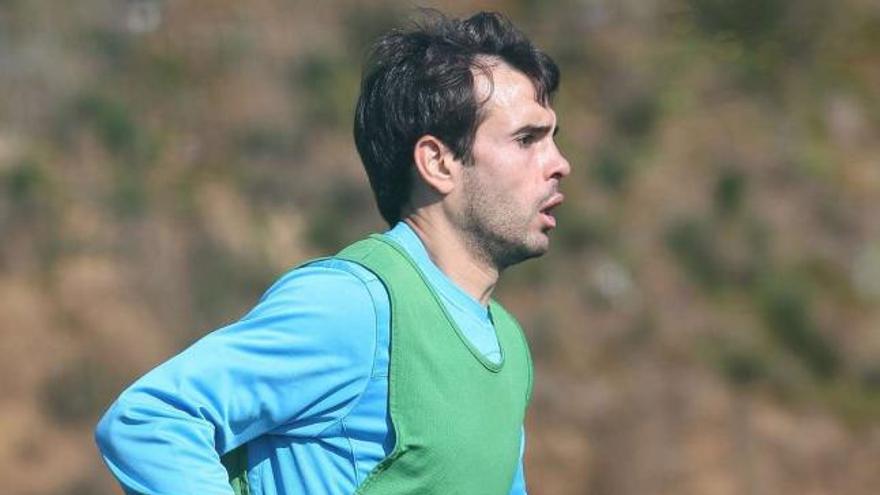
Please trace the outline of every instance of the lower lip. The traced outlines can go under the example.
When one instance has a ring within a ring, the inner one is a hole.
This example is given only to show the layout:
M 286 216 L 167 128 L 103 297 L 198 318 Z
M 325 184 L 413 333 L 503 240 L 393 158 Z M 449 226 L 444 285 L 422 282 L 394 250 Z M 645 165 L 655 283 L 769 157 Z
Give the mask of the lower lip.
M 555 228 L 556 226 L 556 221 L 555 217 L 547 213 L 546 213 L 541 212 L 541 216 L 545 223 L 549 225 L 550 228 Z

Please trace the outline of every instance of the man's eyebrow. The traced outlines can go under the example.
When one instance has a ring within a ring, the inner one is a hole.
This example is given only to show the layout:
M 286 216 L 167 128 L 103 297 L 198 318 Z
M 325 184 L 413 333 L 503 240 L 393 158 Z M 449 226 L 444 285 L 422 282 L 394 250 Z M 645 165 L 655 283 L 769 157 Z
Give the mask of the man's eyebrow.
M 554 127 L 549 125 L 537 125 L 529 124 L 521 127 L 512 132 L 511 135 L 521 135 L 525 134 L 538 135 L 545 135 L 552 131 L 554 136 L 559 133 L 559 127 L 558 125 Z

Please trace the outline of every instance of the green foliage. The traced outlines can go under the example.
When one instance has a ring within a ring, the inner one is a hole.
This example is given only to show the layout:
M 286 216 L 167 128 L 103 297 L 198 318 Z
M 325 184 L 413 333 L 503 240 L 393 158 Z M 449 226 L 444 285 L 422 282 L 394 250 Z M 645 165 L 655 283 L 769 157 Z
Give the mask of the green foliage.
M 99 477 L 94 473 L 74 480 L 64 487 L 60 493 L 67 495 L 112 495 L 118 493 L 114 490 L 106 489 L 102 487 Z
M 239 149 L 244 155 L 245 159 L 282 159 L 290 155 L 292 146 L 295 145 L 296 137 L 292 137 L 288 135 L 282 130 L 269 127 L 251 127 L 240 132 L 236 140 Z
M 828 404 L 837 417 L 842 419 L 854 427 L 874 427 L 880 419 L 880 392 L 856 381 L 847 380 L 828 383 L 817 389 L 818 401 Z
M 771 366 L 772 359 L 763 351 L 752 345 L 747 345 L 728 338 L 716 338 L 702 342 L 703 351 L 709 361 L 730 384 L 736 387 L 747 387 L 755 385 L 770 378 L 772 373 Z
M 723 373 L 731 383 L 737 386 L 747 386 L 757 381 L 767 374 L 767 364 L 757 354 L 744 351 L 731 350 L 723 355 L 720 363 Z
M 150 53 L 138 72 L 143 74 L 143 78 L 150 86 L 149 90 L 173 95 L 192 82 L 193 76 L 187 68 L 185 60 L 178 54 L 171 52 Z
M 38 266 L 40 276 L 50 275 L 55 268 L 55 264 L 64 244 L 60 224 L 63 212 L 59 195 L 58 178 L 52 175 L 53 169 L 35 155 L 27 155 L 7 166 L 0 166 L 0 235 L 6 244 L 16 244 L 20 241 L 27 243 L 29 254 L 33 255 Z M 18 260 L 14 251 L 6 252 L 0 251 L 0 273 L 4 270 L 7 264 L 17 264 Z
M 606 111 L 613 132 L 597 150 L 591 163 L 595 163 L 590 170 L 593 176 L 603 188 L 614 193 L 621 193 L 625 191 L 628 184 L 637 171 L 636 160 L 650 145 L 650 137 L 661 119 L 661 106 L 657 91 L 642 90 L 615 96 L 621 101 L 609 106 Z
M 52 170 L 35 158 L 26 156 L 5 169 L 0 168 L 0 232 L 3 232 L 3 238 L 7 240 L 16 233 L 25 235 L 31 243 L 32 251 L 39 261 L 41 269 L 48 273 L 53 269 L 62 242 L 59 230 L 60 211 L 57 185 L 51 174 Z M 0 251 L 0 266 L 6 260 Z M 12 214 L 6 219 L 6 211 Z
M 108 199 L 113 210 L 123 218 L 128 218 L 142 214 L 145 210 L 149 199 L 145 184 L 145 174 L 147 166 L 152 164 L 159 151 L 159 144 L 150 134 L 146 128 L 138 124 L 135 110 L 125 101 L 98 93 L 86 93 L 77 99 L 74 106 L 75 125 L 81 123 L 88 124 L 103 145 L 114 157 L 114 177 L 113 188 Z
M 333 184 L 320 201 L 320 206 L 314 213 L 309 222 L 307 232 L 309 243 L 314 246 L 322 252 L 332 253 L 337 251 L 363 233 L 356 230 L 352 232 L 345 227 L 354 227 L 359 219 L 363 219 L 364 215 L 374 210 L 372 197 L 358 184 L 342 181 Z
M 724 281 L 725 270 L 722 259 L 720 258 L 711 226 L 707 222 L 691 218 L 683 218 L 671 224 L 666 230 L 666 244 L 679 264 L 690 277 L 703 288 L 710 289 L 718 289 Z
M 626 97 L 614 110 L 612 120 L 617 132 L 629 139 L 637 140 L 647 137 L 656 126 L 661 116 L 661 109 L 657 93 L 650 91 L 642 91 Z
M 601 186 L 610 191 L 619 193 L 624 190 L 633 172 L 634 165 L 630 156 L 620 147 L 616 147 L 612 145 L 607 145 L 600 148 L 597 158 L 594 161 L 595 165 L 591 169 L 592 174 Z
M 127 105 L 121 101 L 105 97 L 98 94 L 86 94 L 77 103 L 77 112 L 81 119 L 91 123 L 101 141 L 109 151 L 118 154 L 129 154 L 133 152 L 139 137 L 137 128 L 131 111 Z
M 691 21 L 697 32 L 714 44 L 716 58 L 725 61 L 716 67 L 729 72 L 726 78 L 748 91 L 770 97 L 773 102 L 781 105 L 786 99 L 786 79 L 792 76 L 792 69 L 800 73 L 798 77 L 804 80 L 817 80 L 816 76 L 825 77 L 816 71 L 816 58 L 828 44 L 829 29 L 836 13 L 834 3 L 823 0 L 686 0 Z
M 866 369 L 862 370 L 859 380 L 863 388 L 871 393 L 880 394 L 880 364 L 876 364 Z
M 580 252 L 589 248 L 602 245 L 608 242 L 611 235 L 610 227 L 604 218 L 594 215 L 585 214 L 582 210 L 576 209 L 575 205 L 566 205 L 559 209 L 557 215 L 561 229 L 554 233 L 554 240 L 559 243 L 561 248 L 571 252 Z
M 747 176 L 737 169 L 733 167 L 726 167 L 720 174 L 715 184 L 713 195 L 713 199 L 716 212 L 723 216 L 730 216 L 738 212 L 742 206 L 746 190 L 747 180 Z
M 344 14 L 343 25 L 348 44 L 356 50 L 363 50 L 372 45 L 377 38 L 393 29 L 398 28 L 402 13 L 398 7 L 390 3 L 373 2 L 365 6 L 356 4 Z M 365 53 L 356 52 L 351 58 L 357 63 Z
M 142 179 L 139 174 L 126 173 L 128 174 L 120 174 L 119 178 L 114 182 L 114 187 L 109 199 L 115 213 L 124 218 L 130 218 L 138 216 L 142 214 L 146 211 L 149 201 L 149 197 Z
M 34 159 L 26 158 L 19 161 L 3 174 L 3 182 L 9 198 L 17 205 L 26 205 L 38 200 L 41 193 L 45 193 L 45 187 L 47 183 L 47 178 L 45 172 Z
M 118 30 L 104 29 L 94 29 L 85 34 L 86 45 L 92 49 L 91 52 L 99 55 L 108 68 L 114 71 L 122 71 L 129 67 L 135 48 L 134 39 L 129 35 Z
M 163 45 L 163 49 L 158 49 L 141 38 L 117 29 L 93 29 L 84 35 L 85 41 L 83 45 L 91 57 L 97 55 L 97 61 L 105 81 L 108 85 L 125 87 L 139 98 L 148 99 L 158 93 L 173 97 L 187 87 L 201 82 L 204 77 L 199 71 L 189 67 L 181 50 L 175 50 L 173 46 Z M 229 45 L 229 41 L 225 38 L 217 41 L 215 54 L 199 64 L 199 69 L 216 68 L 228 63 L 225 59 L 238 54 Z
M 737 209 L 741 199 L 740 185 L 723 184 L 729 180 L 723 174 L 715 189 L 716 211 L 721 210 L 719 216 L 709 215 L 705 217 L 683 216 L 672 222 L 666 227 L 664 237 L 665 243 L 678 265 L 697 286 L 713 293 L 723 290 L 752 290 L 761 275 L 771 269 L 768 253 L 769 235 L 763 223 L 758 219 L 743 215 L 739 217 L 724 217 Z M 734 184 L 741 179 L 732 179 Z
M 290 77 L 294 92 L 303 96 L 299 101 L 304 107 L 307 126 L 320 126 L 340 128 L 350 123 L 357 93 L 359 66 L 347 59 L 336 54 L 326 53 L 312 53 L 294 61 L 290 73 Z
M 794 277 L 783 275 L 770 276 L 761 289 L 756 292 L 757 302 L 772 337 L 789 352 L 799 359 L 814 376 L 821 379 L 828 379 L 834 377 L 840 368 L 841 358 L 836 348 L 819 330 L 811 314 L 811 302 L 806 292 L 805 283 Z
M 792 0 L 687 0 L 696 25 L 702 32 L 712 37 L 735 40 L 749 47 L 754 47 L 772 37 L 780 28 Z

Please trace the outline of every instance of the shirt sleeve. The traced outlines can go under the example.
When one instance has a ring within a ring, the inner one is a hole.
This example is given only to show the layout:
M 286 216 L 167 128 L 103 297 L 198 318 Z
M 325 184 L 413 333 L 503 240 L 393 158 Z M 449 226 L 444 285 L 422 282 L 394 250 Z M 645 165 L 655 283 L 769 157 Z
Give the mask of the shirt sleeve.
M 348 271 L 321 262 L 287 273 L 267 291 L 254 309 L 238 322 L 211 333 L 141 378 L 121 394 L 98 424 L 95 439 L 106 463 L 127 492 L 147 495 L 176 493 L 233 494 L 219 456 L 262 434 L 280 428 L 307 436 L 315 435 L 347 413 L 364 390 L 372 371 L 376 342 L 376 314 L 373 297 L 362 280 Z
M 523 426 L 521 436 L 520 453 L 518 466 L 514 478 L 512 486 L 510 491 L 510 495 L 527 495 L 524 473 L 524 462 L 525 440 L 525 430 Z

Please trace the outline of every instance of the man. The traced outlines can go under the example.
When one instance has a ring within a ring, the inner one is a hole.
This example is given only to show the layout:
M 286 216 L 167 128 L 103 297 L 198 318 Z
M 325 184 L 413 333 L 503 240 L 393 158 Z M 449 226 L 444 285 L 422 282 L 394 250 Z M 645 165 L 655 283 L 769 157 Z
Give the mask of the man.
M 336 256 L 307 263 L 281 277 L 242 320 L 214 332 L 141 378 L 123 393 L 98 425 L 97 441 L 108 466 L 128 492 L 148 494 L 339 494 L 525 494 L 522 464 L 524 412 L 531 392 L 531 363 L 523 336 L 514 319 L 490 298 L 500 273 L 507 267 L 546 252 L 555 222 L 551 210 L 563 201 L 558 186 L 570 167 L 553 142 L 558 123 L 548 101 L 558 84 L 558 70 L 553 62 L 499 14 L 480 13 L 465 20 L 438 18 L 412 30 L 390 32 L 377 42 L 363 80 L 355 118 L 355 140 L 382 215 L 392 229 L 347 247 Z

